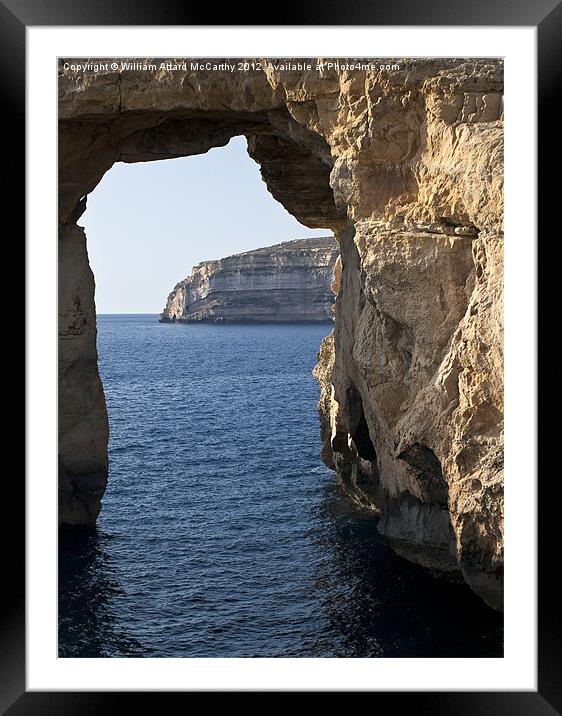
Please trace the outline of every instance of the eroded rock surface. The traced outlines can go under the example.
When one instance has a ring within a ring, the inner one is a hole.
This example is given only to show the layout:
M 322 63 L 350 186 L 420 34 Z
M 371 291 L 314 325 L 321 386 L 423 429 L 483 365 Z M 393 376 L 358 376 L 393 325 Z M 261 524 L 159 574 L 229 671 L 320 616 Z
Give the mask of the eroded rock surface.
M 202 153 L 243 133 L 271 193 L 301 222 L 311 227 L 330 227 L 339 239 L 341 255 L 333 278 L 336 301 L 334 334 L 323 343 L 316 372 L 321 388 L 320 410 L 325 461 L 334 468 L 350 496 L 381 514 L 379 528 L 402 555 L 432 567 L 461 575 L 491 605 L 501 606 L 503 589 L 503 343 L 502 323 L 503 167 L 503 62 L 491 59 L 399 60 L 372 60 L 370 69 L 352 70 L 314 66 L 311 70 L 276 69 L 274 62 L 262 60 L 260 69 L 244 72 L 181 70 L 82 72 L 60 69 L 60 207 L 61 245 L 74 240 L 77 246 L 63 250 L 67 269 L 61 273 L 61 359 L 64 381 L 60 402 L 62 489 L 63 520 L 82 523 L 94 520 L 107 469 L 105 409 L 95 362 L 95 320 L 92 279 L 87 264 L 83 233 L 74 226 L 84 208 L 84 199 L 115 161 L 144 161 Z M 87 503 L 86 494 L 92 498 L 84 513 L 70 506 Z M 400 69 L 379 69 L 390 62 Z
M 334 265 L 339 254 L 338 244 L 333 237 L 289 241 L 212 261 L 206 261 L 195 266 L 188 277 L 176 285 L 168 297 L 165 309 L 160 316 L 160 322 L 234 322 L 238 321 L 269 322 L 285 322 L 298 321 L 315 322 L 332 320 L 334 297 L 331 286 Z

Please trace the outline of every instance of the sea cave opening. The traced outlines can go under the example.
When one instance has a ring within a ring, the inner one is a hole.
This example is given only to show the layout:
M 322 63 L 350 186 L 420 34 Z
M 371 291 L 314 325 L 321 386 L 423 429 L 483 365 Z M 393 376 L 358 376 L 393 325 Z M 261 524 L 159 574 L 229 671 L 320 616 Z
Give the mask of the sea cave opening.
M 241 250 L 272 244 L 274 235 L 281 240 L 337 233 L 346 225 L 345 212 L 336 207 L 329 179 L 332 160 L 326 142 L 308 131 L 298 130 L 286 113 L 217 115 L 210 111 L 203 116 L 165 117 L 130 118 L 116 146 L 115 136 L 101 138 L 102 145 L 88 161 L 80 162 L 79 134 L 91 128 L 73 125 L 61 135 L 61 173 L 60 198 L 59 261 L 59 522 L 63 525 L 95 525 L 107 481 L 108 424 L 105 399 L 97 365 L 95 312 L 104 313 L 102 295 L 110 286 L 122 311 L 127 309 L 140 281 L 151 306 L 159 305 L 178 280 L 185 277 L 196 260 L 217 259 Z M 156 178 L 150 174 L 157 161 L 165 159 L 171 173 L 161 200 L 166 211 L 154 207 Z M 238 167 L 222 174 L 211 167 L 221 151 L 238 152 Z M 92 192 L 97 188 L 96 197 L 109 196 L 108 212 L 114 222 L 96 219 L 91 207 L 98 203 Z M 115 253 L 99 252 L 87 232 L 112 233 L 110 242 Z M 182 181 L 179 165 L 195 167 L 209 162 L 206 181 L 192 173 L 192 182 Z M 222 244 L 213 255 L 208 252 L 209 223 L 220 230 Z M 173 227 L 169 222 L 171 204 L 188 209 Z M 178 240 L 181 222 L 200 235 L 184 242 Z M 142 226 L 133 227 L 140 203 L 151 208 Z M 131 165 L 135 165 L 129 183 L 120 187 L 114 182 Z M 167 231 L 175 248 L 163 251 L 158 240 Z M 243 188 L 245 182 L 260 189 L 247 202 Z M 272 229 L 259 206 L 273 206 Z M 88 250 L 96 273 L 98 306 L 94 302 L 94 282 Z M 125 211 L 126 193 L 134 203 Z M 123 271 L 114 270 L 116 261 L 123 261 Z M 82 229 L 84 211 L 91 224 Z M 227 212 L 221 204 L 221 196 L 230 203 Z M 248 240 L 249 235 L 261 232 L 259 239 Z M 246 233 L 235 228 L 236 224 L 247 227 Z M 231 141 L 230 150 L 220 149 Z
M 115 163 L 88 198 L 80 223 L 84 226 L 89 260 L 95 280 L 98 361 L 109 417 L 109 493 L 123 442 L 149 449 L 156 441 L 135 426 L 146 426 L 152 411 L 162 410 L 160 429 L 165 433 L 178 421 L 178 415 L 187 411 L 205 426 L 205 402 L 213 403 L 212 388 L 200 393 L 196 406 L 155 386 L 151 372 L 155 369 L 163 377 L 174 372 L 170 361 L 201 366 L 212 379 L 209 384 L 221 383 L 217 371 L 228 373 L 230 342 L 239 340 L 241 350 L 235 359 L 242 364 L 266 346 L 256 337 L 268 335 L 267 345 L 278 352 L 273 360 L 281 362 L 285 339 L 274 326 L 298 333 L 288 339 L 294 344 L 308 341 L 306 373 L 310 385 L 315 385 L 310 373 L 321 341 L 332 328 L 335 297 L 331 288 L 333 268 L 339 252 L 331 228 L 307 228 L 273 198 L 263 180 L 258 163 L 249 156 L 246 136 L 238 135 L 225 145 L 194 156 L 143 162 Z M 248 397 L 248 412 L 263 413 L 258 390 L 248 381 L 242 386 Z M 174 337 L 173 346 L 159 324 L 175 321 L 186 324 Z M 215 447 L 228 453 L 237 437 L 221 436 Z M 212 414 L 204 431 L 212 444 L 217 428 Z M 189 445 L 199 433 L 191 424 L 185 436 Z M 190 350 L 200 342 L 206 355 L 190 355 Z M 222 366 L 211 364 L 215 352 L 226 358 Z M 223 388 L 220 398 L 231 410 L 229 392 Z M 217 344 L 207 333 L 220 324 Z M 313 387 L 308 408 L 315 409 L 317 398 Z M 177 288 L 194 277 L 188 293 Z M 177 391 L 184 391 L 181 381 L 189 378 L 184 375 L 178 378 Z M 119 373 L 134 365 L 135 376 Z M 244 375 L 231 375 L 231 381 L 244 381 Z M 151 401 L 141 404 L 145 393 L 152 394 Z M 155 342 L 158 349 L 151 359 L 150 350 Z M 135 390 L 142 401 L 135 405 Z M 141 460 L 132 451 L 133 462 Z M 131 340 L 136 346 L 129 352 Z

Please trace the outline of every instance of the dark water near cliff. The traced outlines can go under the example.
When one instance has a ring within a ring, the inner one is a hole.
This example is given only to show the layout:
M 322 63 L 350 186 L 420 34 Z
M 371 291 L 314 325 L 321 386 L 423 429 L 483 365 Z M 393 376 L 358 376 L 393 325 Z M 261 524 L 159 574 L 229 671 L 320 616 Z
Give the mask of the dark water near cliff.
M 60 539 L 59 656 L 234 657 L 341 657 L 502 656 L 502 617 L 481 603 L 465 585 L 447 583 L 394 555 L 377 534 L 373 517 L 348 504 L 319 458 L 318 387 L 311 374 L 320 342 L 330 329 L 329 325 L 254 326 L 164 325 L 153 316 L 100 316 L 98 347 L 111 424 L 110 480 L 96 532 L 65 532 Z

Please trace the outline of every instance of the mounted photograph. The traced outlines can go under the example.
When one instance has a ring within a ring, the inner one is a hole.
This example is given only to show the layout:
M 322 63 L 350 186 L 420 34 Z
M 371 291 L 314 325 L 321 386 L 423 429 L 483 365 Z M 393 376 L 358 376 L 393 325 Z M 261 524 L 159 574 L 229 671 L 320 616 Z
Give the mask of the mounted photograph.
M 504 347 L 503 343 L 504 69 L 502 58 L 379 57 L 369 58 L 216 58 L 58 57 L 58 657 L 231 658 L 502 658 L 504 654 Z

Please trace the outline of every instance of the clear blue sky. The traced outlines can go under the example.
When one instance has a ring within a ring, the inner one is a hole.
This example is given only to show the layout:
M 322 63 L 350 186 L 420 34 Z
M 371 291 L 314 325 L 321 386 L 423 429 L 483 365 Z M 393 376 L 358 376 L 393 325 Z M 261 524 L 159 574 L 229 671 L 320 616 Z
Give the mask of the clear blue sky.
M 86 230 L 88 251 L 96 283 L 96 309 L 98 313 L 160 313 L 173 286 L 190 273 L 192 266 L 204 260 L 214 259 L 291 239 L 332 234 L 330 230 L 314 230 L 303 226 L 272 198 L 261 178 L 258 165 L 247 155 L 245 137 L 234 137 L 226 147 L 212 149 L 206 154 L 186 158 L 133 164 L 116 163 L 88 198 L 87 209 L 79 222 Z

